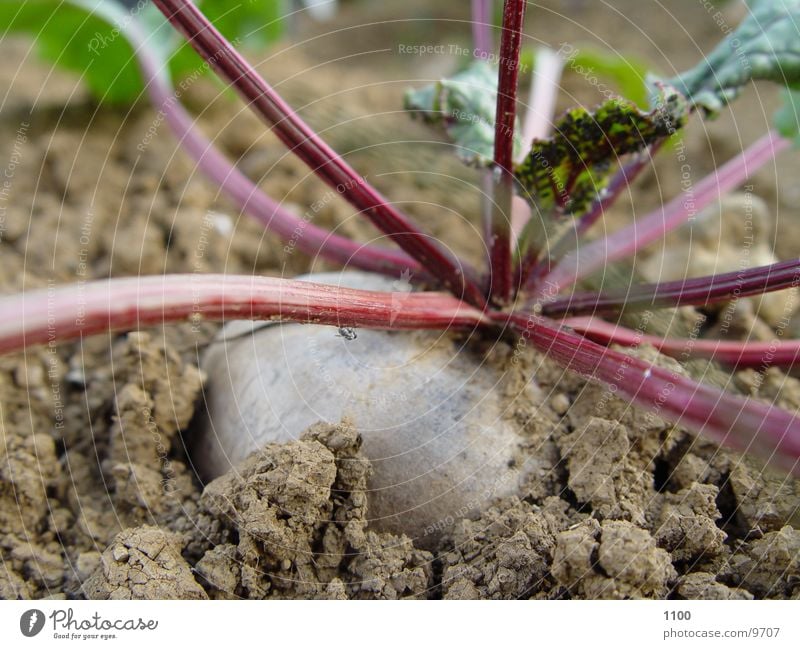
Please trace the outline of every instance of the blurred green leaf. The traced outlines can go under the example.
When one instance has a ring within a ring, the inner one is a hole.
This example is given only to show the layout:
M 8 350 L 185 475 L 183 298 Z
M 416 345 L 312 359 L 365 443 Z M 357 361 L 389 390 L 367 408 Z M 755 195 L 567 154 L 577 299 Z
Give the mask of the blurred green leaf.
M 590 78 L 596 78 L 598 87 L 607 80 L 614 84 L 619 95 L 641 107 L 648 106 L 649 93 L 646 81 L 648 68 L 643 64 L 626 56 L 609 54 L 588 48 L 580 47 L 574 54 L 568 58 L 565 69 Z
M 143 81 L 124 31 L 135 21 L 144 26 L 149 32 L 148 45 L 153 48 L 161 60 L 169 60 L 169 71 L 177 79 L 201 68 L 200 60 L 169 25 L 158 10 L 148 2 L 139 3 L 129 10 L 114 0 L 1 0 L 0 5 L 0 30 L 9 33 L 24 33 L 33 37 L 41 57 L 57 66 L 80 74 L 92 94 L 101 101 L 112 103 L 130 103 L 143 92 Z M 236 43 L 257 47 L 268 43 L 281 36 L 284 0 L 247 0 L 237 4 L 226 0 L 198 0 L 198 4 L 222 33 Z
M 267 45 L 280 37 L 283 33 L 283 17 L 288 13 L 283 0 L 240 0 L 236 3 L 229 0 L 203 0 L 196 3 L 201 7 L 204 13 L 220 32 L 231 40 L 236 40 L 242 45 L 255 48 Z
M 774 125 L 778 132 L 784 137 L 791 140 L 795 147 L 800 147 L 800 91 L 796 90 L 784 89 L 783 93 L 783 101 L 782 105 L 774 115 Z
M 34 38 L 40 56 L 59 67 L 81 74 L 90 91 L 97 97 L 110 102 L 128 101 L 134 99 L 142 89 L 141 78 L 128 43 L 108 22 L 111 13 L 99 14 L 84 6 L 47 0 L 6 0 L 0 4 L 0 29 L 13 33 L 26 33 Z M 120 18 L 128 16 L 118 5 L 114 14 Z

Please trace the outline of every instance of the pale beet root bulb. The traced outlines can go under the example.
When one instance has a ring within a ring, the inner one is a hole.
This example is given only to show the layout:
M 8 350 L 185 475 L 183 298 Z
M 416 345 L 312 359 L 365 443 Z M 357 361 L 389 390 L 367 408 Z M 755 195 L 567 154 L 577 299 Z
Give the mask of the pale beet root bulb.
M 392 332 L 358 329 L 341 332 L 327 326 L 258 323 L 239 321 L 227 324 L 207 351 L 202 365 L 207 377 L 204 393 L 206 411 L 191 443 L 192 460 L 206 480 L 225 473 L 265 444 L 294 440 L 316 422 L 337 423 L 345 418 L 356 427 L 363 440 L 362 450 L 373 466 L 367 494 L 371 528 L 409 535 L 419 547 L 433 548 L 454 521 L 478 512 L 494 499 L 515 494 L 525 472 L 519 461 L 521 434 L 515 419 L 503 416 L 507 405 L 498 386 L 502 374 L 448 335 L 437 332 Z M 310 275 L 306 279 L 336 286 L 375 290 L 392 290 L 393 281 L 378 276 L 353 271 Z

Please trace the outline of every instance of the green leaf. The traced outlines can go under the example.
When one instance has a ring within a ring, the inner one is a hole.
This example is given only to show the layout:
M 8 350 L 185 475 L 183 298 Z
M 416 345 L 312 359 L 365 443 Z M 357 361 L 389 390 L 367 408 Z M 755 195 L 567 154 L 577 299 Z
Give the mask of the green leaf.
M 219 31 L 238 48 L 242 46 L 257 50 L 269 45 L 279 39 L 283 34 L 284 24 L 283 19 L 287 13 L 285 0 L 242 0 L 235 2 L 228 0 L 194 0 L 206 16 Z M 151 32 L 159 28 L 160 39 L 169 39 L 170 52 L 169 65 L 172 76 L 178 79 L 196 74 L 201 68 L 201 60 L 190 45 L 183 40 L 172 27 L 167 24 L 160 11 L 148 4 L 156 16 L 151 22 Z M 165 29 L 160 29 L 160 24 L 165 24 Z
M 778 132 L 784 137 L 792 141 L 795 147 L 800 147 L 800 91 L 796 90 L 784 89 L 782 94 L 783 96 L 783 102 L 780 108 L 776 112 L 774 116 L 774 125 Z
M 580 107 L 568 111 L 556 125 L 552 137 L 542 140 L 534 140 L 530 153 L 515 169 L 515 176 L 527 193 L 526 198 L 545 213 L 553 215 L 568 214 L 575 216 L 585 211 L 606 184 L 612 167 L 619 162 L 620 156 L 641 151 L 655 142 L 670 135 L 683 126 L 688 116 L 688 107 L 682 96 L 671 89 L 664 89 L 655 109 L 645 113 L 631 103 L 623 100 L 608 100 L 593 111 Z
M 24 33 L 33 37 L 41 57 L 57 66 L 80 74 L 91 93 L 100 101 L 118 104 L 132 102 L 142 93 L 144 86 L 132 49 L 125 33 L 134 22 L 144 26 L 148 33 L 148 44 L 163 61 L 169 60 L 169 69 L 177 79 L 201 68 L 199 59 L 168 24 L 159 11 L 149 3 L 136 5 L 130 11 L 114 0 L 1 0 L 0 5 L 0 31 L 8 33 Z M 224 35 L 235 42 L 256 46 L 270 42 L 280 35 L 283 0 L 252 0 L 232 5 L 229 0 L 206 0 L 198 3 Z
M 404 98 L 404 108 L 420 116 L 428 123 L 442 126 L 449 137 L 457 146 L 457 155 L 465 163 L 476 166 L 489 166 L 493 160 L 498 76 L 496 67 L 484 61 L 477 61 L 472 63 L 463 71 L 450 78 L 443 79 L 420 89 L 407 91 Z M 514 152 L 521 150 L 521 142 L 515 134 Z
M 257 49 L 277 40 L 283 33 L 283 17 L 288 13 L 283 0 L 240 0 L 236 3 L 229 0 L 203 0 L 196 3 L 219 31 L 235 44 Z
M 110 102 L 125 101 L 135 98 L 142 89 L 141 78 L 132 56 L 132 51 L 126 41 L 107 21 L 109 14 L 100 15 L 93 12 L 94 7 L 88 7 L 48 0 L 6 0 L 0 4 L 0 30 L 29 34 L 33 36 L 40 56 L 58 66 L 81 74 L 86 84 L 94 95 Z M 117 7 L 119 15 L 125 14 Z M 100 4 L 95 0 L 94 5 Z
M 702 108 L 708 115 L 713 115 L 738 96 L 743 86 L 751 80 L 770 80 L 790 86 L 800 83 L 800 0 L 749 0 L 750 14 L 701 63 L 667 82 L 685 95 L 693 106 Z
M 649 93 L 646 81 L 647 73 L 647 68 L 644 64 L 626 56 L 605 53 L 594 49 L 581 47 L 577 49 L 566 59 L 565 68 L 583 77 L 607 96 L 610 91 L 605 83 L 606 79 L 615 85 L 620 95 L 641 107 L 647 107 L 649 98 Z

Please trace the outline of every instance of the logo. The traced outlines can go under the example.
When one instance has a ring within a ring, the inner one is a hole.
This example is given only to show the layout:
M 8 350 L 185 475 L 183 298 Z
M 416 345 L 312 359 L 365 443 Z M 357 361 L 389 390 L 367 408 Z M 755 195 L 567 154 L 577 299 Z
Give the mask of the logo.
M 45 622 L 45 616 L 43 612 L 37 609 L 31 609 L 24 612 L 20 618 L 20 630 L 25 637 L 33 637 L 40 633 L 44 626 Z

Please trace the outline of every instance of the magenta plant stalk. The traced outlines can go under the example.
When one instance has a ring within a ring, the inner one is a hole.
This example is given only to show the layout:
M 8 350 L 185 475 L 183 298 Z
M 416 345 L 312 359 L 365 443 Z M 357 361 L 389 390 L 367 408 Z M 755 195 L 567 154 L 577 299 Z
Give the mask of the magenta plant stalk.
M 775 339 L 771 341 L 727 341 L 700 339 L 666 338 L 638 332 L 634 330 L 593 317 L 575 317 L 561 321 L 566 325 L 590 339 L 603 344 L 615 344 L 630 347 L 637 347 L 644 344 L 650 344 L 664 354 L 680 360 L 688 358 L 705 358 L 717 361 L 731 367 L 764 369 L 771 366 L 782 367 L 792 367 L 800 358 L 800 341 Z
M 683 195 L 678 196 L 662 207 L 605 238 L 592 242 L 569 254 L 543 279 L 536 299 L 541 300 L 548 295 L 553 296 L 565 287 L 571 285 L 609 263 L 632 255 L 645 246 L 661 238 L 667 233 L 683 224 L 697 212 L 716 201 L 725 193 L 735 188 L 761 167 L 773 160 L 776 155 L 790 146 L 790 142 L 771 130 L 747 149 L 701 181 L 694 187 L 690 199 Z
M 411 220 L 397 209 L 313 132 L 275 91 L 245 60 L 189 0 L 152 0 L 165 16 L 187 39 L 192 46 L 272 128 L 281 141 L 312 170 L 366 216 L 382 231 L 388 235 L 406 252 L 424 266 L 452 292 L 477 305 L 485 303 L 474 272 L 421 232 Z
M 471 0 L 472 28 L 473 41 L 477 58 L 487 58 L 492 52 L 493 48 L 492 44 L 491 25 L 491 10 L 492 0 Z
M 158 66 L 141 38 L 135 51 L 144 75 L 151 99 L 156 108 L 162 112 L 175 137 L 185 150 L 196 162 L 201 171 L 219 187 L 239 208 L 263 224 L 266 228 L 310 257 L 318 256 L 332 263 L 397 277 L 408 271 L 417 282 L 429 277 L 416 260 L 401 251 L 358 243 L 348 238 L 331 232 L 293 214 L 269 197 L 251 180 L 227 160 L 225 156 L 195 128 L 194 122 L 174 94 L 163 75 L 159 74 Z M 138 24 L 132 22 L 128 28 L 129 36 L 139 34 Z
M 568 368 L 588 378 L 609 384 L 617 395 L 721 442 L 746 451 L 756 450 L 784 468 L 800 475 L 800 419 L 789 413 L 752 400 L 731 395 L 589 341 L 540 316 L 479 310 L 446 293 L 396 293 L 356 290 L 299 281 L 262 277 L 194 274 L 103 280 L 0 298 L 0 313 L 15 315 L 0 319 L 0 353 L 6 353 L 37 344 L 47 344 L 102 332 L 132 329 L 170 322 L 238 319 L 291 321 L 349 327 L 408 329 L 492 328 L 502 324 Z
M 513 260 L 511 252 L 511 211 L 514 182 L 513 164 L 514 134 L 516 115 L 516 101 L 522 28 L 527 0 L 505 0 L 500 50 L 497 101 L 495 118 L 494 160 L 495 172 L 499 177 L 496 207 L 493 211 L 490 244 L 491 282 L 490 291 L 492 297 L 501 304 L 507 304 L 512 296 Z
M 604 347 L 535 316 L 512 314 L 508 322 L 525 339 L 530 339 L 535 347 L 549 355 L 565 367 L 592 380 L 601 381 L 612 387 L 615 395 L 673 422 L 681 424 L 717 442 L 744 452 L 753 452 L 768 459 L 785 470 L 800 476 L 800 419 L 786 411 L 746 398 L 738 397 L 627 355 Z
M 552 317 L 583 315 L 610 315 L 622 312 L 653 308 L 669 308 L 683 306 L 704 306 L 714 303 L 772 292 L 800 285 L 800 260 L 791 260 L 742 270 L 696 278 L 657 283 L 635 285 L 624 291 L 601 293 L 574 293 L 542 305 L 542 314 Z
M 473 52 L 476 60 L 489 57 L 493 51 L 491 28 L 491 10 L 492 0 L 472 0 L 471 11 L 473 44 L 474 48 Z M 495 209 L 494 196 L 494 186 L 493 173 L 491 169 L 484 169 L 481 174 L 480 185 L 481 196 L 480 203 L 483 240 L 486 246 L 487 251 L 491 250 L 492 226 L 493 213 Z M 487 266 L 491 268 L 490 254 L 487 252 Z
M 543 139 L 549 137 L 553 124 L 558 93 L 564 61 L 558 52 L 546 47 L 542 47 L 537 50 L 535 65 L 532 75 L 532 80 L 529 94 L 528 105 L 522 127 L 522 141 L 526 146 L 536 139 Z M 517 161 L 521 162 L 526 154 L 523 148 Z
M 204 274 L 172 275 L 103 280 L 36 291 L 0 298 L 0 313 L 14 315 L 0 319 L 0 354 L 19 350 L 31 345 L 55 342 L 107 331 L 126 330 L 177 321 L 282 320 L 348 327 L 369 327 L 381 329 L 443 329 L 486 325 L 491 322 L 484 313 L 446 293 L 432 292 L 394 293 L 359 290 L 301 281 L 264 277 Z
M 524 160 L 526 147 L 536 139 L 543 139 L 549 137 L 553 125 L 557 97 L 563 65 L 563 60 L 558 53 L 543 46 L 537 52 L 535 66 L 532 76 L 528 105 L 523 122 L 522 131 L 522 141 L 524 145 L 516 162 Z M 531 205 L 525 200 L 521 198 L 513 202 L 511 216 L 511 233 L 512 247 L 516 247 L 519 240 L 532 215 Z M 532 266 L 529 255 L 517 265 L 515 271 L 518 286 L 523 286 Z M 532 250 L 530 255 L 536 255 Z

